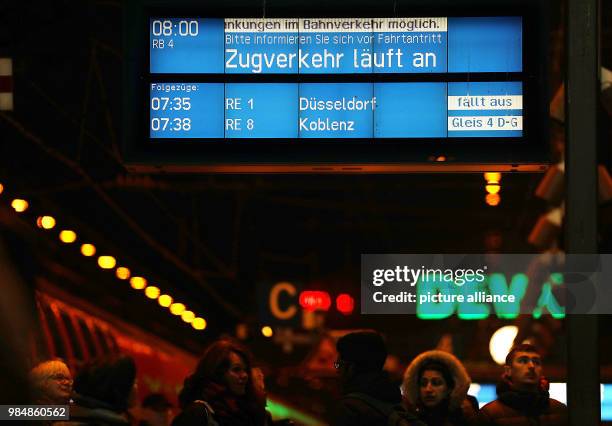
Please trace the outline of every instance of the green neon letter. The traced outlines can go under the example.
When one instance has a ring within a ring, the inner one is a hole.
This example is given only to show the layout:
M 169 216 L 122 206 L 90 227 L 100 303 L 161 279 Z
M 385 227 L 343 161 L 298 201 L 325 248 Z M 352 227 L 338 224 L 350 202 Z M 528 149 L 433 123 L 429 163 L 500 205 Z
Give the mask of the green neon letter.
M 428 294 L 435 295 L 439 293 L 451 295 L 456 293 L 456 286 L 451 282 L 441 279 L 439 280 L 429 280 L 426 282 L 419 281 L 416 286 L 417 288 L 417 317 L 421 319 L 443 319 L 452 315 L 455 311 L 456 307 L 456 303 L 441 303 L 427 302 L 421 303 L 421 295 L 425 296 Z
M 514 295 L 516 300 L 512 303 L 494 303 L 494 309 L 498 317 L 504 319 L 514 319 L 520 314 L 520 304 L 526 292 L 529 280 L 526 274 L 520 273 L 513 276 L 510 285 L 508 286 L 505 276 L 499 273 L 495 273 L 488 276 L 489 290 L 491 295 Z

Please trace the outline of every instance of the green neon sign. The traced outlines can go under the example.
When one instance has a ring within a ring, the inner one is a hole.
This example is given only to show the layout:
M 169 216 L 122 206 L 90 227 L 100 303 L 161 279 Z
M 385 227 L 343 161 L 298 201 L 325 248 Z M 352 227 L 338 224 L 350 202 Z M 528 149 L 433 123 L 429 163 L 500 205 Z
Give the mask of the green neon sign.
M 460 286 L 452 282 L 441 279 L 437 281 L 417 282 L 417 298 L 420 302 L 417 306 L 417 317 L 421 319 L 436 320 L 447 318 L 455 314 L 461 319 L 470 320 L 485 319 L 493 313 L 500 319 L 515 319 L 520 313 L 520 307 L 529 287 L 529 277 L 523 273 L 515 274 L 508 283 L 505 275 L 498 273 L 486 275 L 485 280 L 481 282 L 469 281 Z M 565 317 L 565 308 L 560 305 L 552 292 L 555 287 L 563 284 L 563 275 L 559 273 L 553 273 L 546 282 L 542 284 L 536 306 L 532 312 L 533 318 L 539 318 L 547 311 L 553 318 L 560 319 Z M 448 295 L 447 300 L 435 301 L 421 300 L 421 295 L 432 294 Z M 505 296 L 503 302 L 488 296 Z M 487 299 L 492 299 L 491 303 Z
M 319 425 L 322 423 L 320 421 L 300 411 L 282 404 L 279 402 L 268 398 L 266 408 L 270 413 L 274 420 L 285 419 L 291 419 L 297 421 L 301 424 L 308 426 L 313 425 Z

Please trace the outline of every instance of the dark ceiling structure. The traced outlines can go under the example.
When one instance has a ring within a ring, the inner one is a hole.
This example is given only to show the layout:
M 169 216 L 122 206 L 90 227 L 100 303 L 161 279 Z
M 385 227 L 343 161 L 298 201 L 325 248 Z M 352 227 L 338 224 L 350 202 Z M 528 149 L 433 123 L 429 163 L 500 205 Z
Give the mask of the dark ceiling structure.
M 132 321 L 188 348 L 197 349 L 202 343 L 223 333 L 232 333 L 237 322 L 257 322 L 257 285 L 288 279 L 302 282 L 307 287 L 325 286 L 358 294 L 360 254 L 367 253 L 475 253 L 487 251 L 526 253 L 535 251 L 526 239 L 538 216 L 545 211 L 545 204 L 533 195 L 542 175 L 519 174 L 503 176 L 500 206 L 486 205 L 483 174 L 357 175 L 130 175 L 124 169 L 120 150 L 121 128 L 122 65 L 126 52 L 122 52 L 121 23 L 124 1 L 3 2 L 0 8 L 0 55 L 13 58 L 15 111 L 0 113 L 0 178 L 5 186 L 4 198 L 19 196 L 30 200 L 31 217 L 24 215 L 21 224 L 43 266 L 67 290 L 103 305 Z M 58 225 L 74 228 L 82 241 L 89 241 L 168 290 L 205 315 L 209 325 L 206 333 L 195 333 L 190 327 L 176 328 L 176 321 L 126 285 L 80 256 L 77 249 L 59 244 L 56 234 L 36 229 L 35 216 L 49 213 L 58 219 Z M 601 19 L 610 18 L 610 6 Z M 558 83 L 562 77 L 556 74 L 551 80 Z

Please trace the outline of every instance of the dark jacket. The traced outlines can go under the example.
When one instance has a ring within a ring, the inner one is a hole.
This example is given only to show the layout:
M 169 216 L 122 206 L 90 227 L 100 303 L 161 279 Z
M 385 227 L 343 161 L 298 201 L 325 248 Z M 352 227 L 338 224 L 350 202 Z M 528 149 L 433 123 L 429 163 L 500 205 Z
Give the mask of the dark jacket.
M 74 404 L 70 406 L 70 421 L 55 422 L 53 426 L 127 426 L 130 424 L 127 415 L 114 411 L 113 407 L 99 400 L 79 395 L 74 395 Z
M 258 402 L 245 397 L 240 397 L 233 395 L 225 386 L 212 382 L 208 382 L 204 387 L 200 401 L 204 401 L 207 403 L 197 402 L 192 403 L 185 407 L 181 413 L 172 423 L 173 426 L 186 426 L 195 425 L 199 426 L 206 425 L 206 415 L 210 416 L 219 426 L 264 426 L 266 419 L 266 414 L 264 406 L 265 401 Z
M 479 425 L 485 426 L 490 425 L 517 426 L 564 426 L 568 424 L 567 407 L 560 402 L 550 398 L 547 390 L 543 389 L 531 392 L 514 390 L 508 381 L 501 381 L 497 387 L 498 399 L 484 406 L 479 413 Z
M 198 426 L 217 425 L 213 417 L 213 411 L 211 407 L 202 401 L 196 401 L 183 408 L 180 414 L 176 416 L 172 422 L 172 426 Z
M 475 398 L 467 395 L 471 380 L 462 363 L 453 355 L 443 351 L 433 350 L 422 353 L 414 359 L 406 370 L 402 386 L 406 405 L 409 411 L 413 412 L 417 417 L 429 426 L 471 426 L 477 424 L 478 403 Z M 432 409 L 428 409 L 420 403 L 420 394 L 419 375 L 423 367 L 430 362 L 435 362 L 446 367 L 454 382 L 454 386 L 447 400 Z
M 460 407 L 453 410 L 449 410 L 447 401 L 434 409 L 429 409 L 425 407 L 408 407 L 409 411 L 413 412 L 422 422 L 429 426 L 473 426 L 477 425 L 477 411 L 467 399 L 465 399 Z
M 380 411 L 373 407 L 363 400 L 349 395 L 356 393 L 365 394 L 378 400 L 390 404 L 401 404 L 401 394 L 399 388 L 393 384 L 386 374 L 381 372 L 358 374 L 343 387 L 343 396 L 339 402 L 336 412 L 334 426 L 387 426 L 387 417 Z

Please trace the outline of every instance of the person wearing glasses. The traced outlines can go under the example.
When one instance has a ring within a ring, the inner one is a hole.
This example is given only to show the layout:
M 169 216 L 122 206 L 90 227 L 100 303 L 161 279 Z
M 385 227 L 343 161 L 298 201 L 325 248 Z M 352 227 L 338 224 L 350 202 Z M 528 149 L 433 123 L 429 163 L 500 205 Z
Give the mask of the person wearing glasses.
M 515 426 L 531 425 L 550 426 L 563 426 L 568 424 L 567 413 L 567 407 L 560 402 L 549 397 L 548 384 L 542 373 L 542 359 L 536 347 L 530 344 L 520 344 L 511 349 L 506 358 L 501 382 L 497 386 L 497 399 L 483 407 L 479 414 L 479 425 L 488 426 L 502 425 Z
M 67 365 L 61 359 L 54 359 L 41 362 L 30 371 L 29 376 L 34 404 L 43 405 L 65 405 L 69 404 L 72 391 L 73 380 L 72 375 Z
M 402 400 L 399 387 L 394 384 L 383 369 L 387 355 L 386 346 L 381 335 L 374 331 L 360 331 L 347 334 L 338 340 L 337 345 L 338 358 L 334 365 L 339 375 L 342 388 L 342 395 L 335 413 L 335 426 L 353 426 L 424 425 L 400 406 Z

